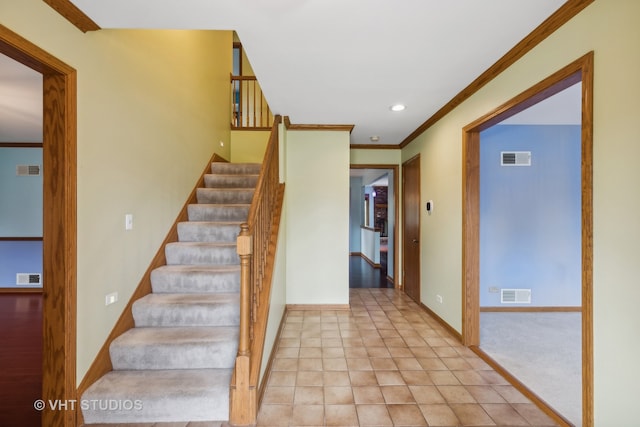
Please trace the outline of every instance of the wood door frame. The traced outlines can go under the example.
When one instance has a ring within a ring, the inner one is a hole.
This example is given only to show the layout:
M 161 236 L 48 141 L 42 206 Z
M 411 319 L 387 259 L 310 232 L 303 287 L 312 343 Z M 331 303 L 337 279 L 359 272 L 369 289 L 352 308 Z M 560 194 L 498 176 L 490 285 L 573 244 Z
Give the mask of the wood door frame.
M 397 244 L 398 240 L 399 204 L 400 199 L 399 194 L 399 169 L 398 165 L 376 164 L 350 164 L 350 169 L 378 169 L 391 170 L 393 171 L 394 181 L 393 189 L 394 193 L 394 222 L 393 226 L 394 238 L 393 242 L 394 256 L 393 260 L 394 270 L 393 284 L 396 289 L 400 287 L 400 281 L 398 278 L 399 267 L 398 269 L 398 260 L 399 258 Z
M 21 63 L 43 75 L 43 331 L 43 356 L 42 399 L 46 402 L 55 400 L 68 401 L 67 410 L 52 410 L 47 402 L 42 415 L 42 426 L 76 426 L 76 413 L 70 400 L 76 400 L 76 281 L 77 268 L 76 225 L 76 147 L 77 141 L 76 118 L 76 70 L 0 24 L 0 53 Z
M 582 213 L 582 346 L 582 422 L 585 427 L 592 427 L 594 423 L 593 412 L 593 294 L 592 288 L 593 260 L 592 218 L 593 214 L 592 200 L 593 138 L 593 75 L 594 53 L 590 52 L 583 56 L 501 106 L 463 128 L 463 263 L 462 336 L 464 344 L 473 348 L 478 346 L 480 338 L 479 265 L 479 247 L 480 197 L 479 192 L 480 170 L 480 132 L 578 82 L 582 82 L 581 169 Z
M 405 225 L 405 207 L 404 203 L 406 199 L 405 196 L 405 175 L 404 171 L 407 164 L 413 161 L 418 161 L 419 171 L 418 169 L 419 174 L 421 173 L 420 164 L 420 153 L 419 153 L 402 163 L 402 169 L 403 173 L 402 180 L 402 201 L 403 205 L 402 232 L 403 246 L 402 263 L 403 279 L 401 289 L 406 293 L 406 288 L 404 280 L 406 268 L 406 259 L 404 249 L 406 240 Z M 421 276 L 422 272 L 420 262 L 418 265 L 418 299 L 415 303 L 421 304 Z M 418 231 L 420 234 L 421 222 L 420 211 L 418 214 Z M 418 183 L 418 199 L 420 199 L 421 189 L 421 183 L 419 178 Z M 421 244 L 419 244 L 419 249 L 421 252 Z M 420 203 L 418 203 L 419 207 L 420 210 Z

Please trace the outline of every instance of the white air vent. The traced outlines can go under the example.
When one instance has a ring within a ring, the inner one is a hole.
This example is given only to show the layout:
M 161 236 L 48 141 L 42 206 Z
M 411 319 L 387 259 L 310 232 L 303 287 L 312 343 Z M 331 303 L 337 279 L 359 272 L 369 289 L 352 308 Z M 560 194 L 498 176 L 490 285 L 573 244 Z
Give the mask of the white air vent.
M 37 273 L 18 273 L 16 276 L 16 285 L 42 285 L 41 278 L 41 274 Z
M 16 175 L 19 176 L 39 176 L 41 172 L 41 168 L 40 165 L 17 165 L 16 168 Z
M 501 303 L 516 303 L 531 304 L 531 289 L 501 289 Z
M 531 151 L 512 151 L 508 152 L 504 151 L 500 153 L 501 155 L 501 166 L 531 166 Z

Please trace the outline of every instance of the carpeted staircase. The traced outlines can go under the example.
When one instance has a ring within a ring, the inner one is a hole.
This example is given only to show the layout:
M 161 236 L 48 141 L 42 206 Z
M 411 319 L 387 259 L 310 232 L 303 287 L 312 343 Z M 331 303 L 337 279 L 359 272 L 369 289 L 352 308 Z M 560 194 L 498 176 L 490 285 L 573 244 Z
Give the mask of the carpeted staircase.
M 246 221 L 261 164 L 239 164 L 215 162 L 205 177 L 205 188 L 197 188 L 198 203 L 188 207 L 189 221 L 178 224 L 179 241 L 165 246 L 167 264 L 151 272 L 152 293 L 136 301 L 133 306 L 134 327 L 114 340 L 109 348 L 113 369 L 88 388 L 82 397 L 84 424 L 195 421 L 226 421 L 229 417 L 229 386 L 238 345 L 239 313 L 239 258 L 236 252 L 236 240 L 240 224 Z

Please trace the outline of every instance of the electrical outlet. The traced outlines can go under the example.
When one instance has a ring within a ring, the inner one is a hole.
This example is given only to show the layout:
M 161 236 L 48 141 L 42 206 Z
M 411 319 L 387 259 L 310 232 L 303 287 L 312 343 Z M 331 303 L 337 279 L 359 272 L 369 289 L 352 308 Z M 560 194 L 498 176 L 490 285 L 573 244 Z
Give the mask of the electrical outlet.
M 116 292 L 108 294 L 105 297 L 105 305 L 107 306 L 112 304 L 118 301 L 118 293 Z
M 436 295 L 436 299 L 438 303 L 442 304 L 443 302 L 443 297 L 439 295 Z

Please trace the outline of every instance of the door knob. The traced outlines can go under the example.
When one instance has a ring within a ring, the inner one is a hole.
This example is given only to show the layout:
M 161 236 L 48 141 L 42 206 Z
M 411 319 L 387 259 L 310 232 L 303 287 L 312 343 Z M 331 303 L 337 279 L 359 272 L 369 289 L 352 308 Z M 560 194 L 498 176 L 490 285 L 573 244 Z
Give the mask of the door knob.
M 417 243 L 420 242 L 416 239 L 413 239 L 412 241 L 413 243 Z

